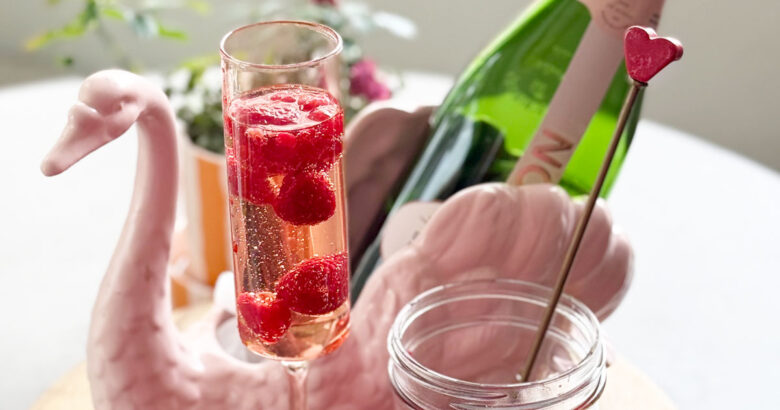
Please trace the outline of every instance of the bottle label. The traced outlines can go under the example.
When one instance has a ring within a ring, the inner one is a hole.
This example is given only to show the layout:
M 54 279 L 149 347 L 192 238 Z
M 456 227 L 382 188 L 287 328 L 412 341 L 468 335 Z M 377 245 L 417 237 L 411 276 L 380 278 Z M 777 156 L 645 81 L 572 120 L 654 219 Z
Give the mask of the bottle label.
M 382 233 L 380 249 L 381 258 L 385 260 L 394 253 L 414 240 L 437 209 L 441 206 L 441 202 L 434 202 L 414 201 L 404 205 L 391 215 L 386 223 Z
M 590 12 L 592 20 L 591 21 L 606 31 L 610 31 L 622 40 L 626 29 L 633 25 L 641 25 L 656 28 L 658 24 L 662 8 L 665 0 L 579 0 L 586 6 Z
M 626 28 L 635 24 L 656 27 L 664 0 L 581 0 L 589 10 L 592 18 L 562 80 L 551 101 L 547 113 L 529 145 L 508 178 L 509 184 L 558 183 L 569 161 L 605 95 L 613 77 L 623 57 L 623 36 Z

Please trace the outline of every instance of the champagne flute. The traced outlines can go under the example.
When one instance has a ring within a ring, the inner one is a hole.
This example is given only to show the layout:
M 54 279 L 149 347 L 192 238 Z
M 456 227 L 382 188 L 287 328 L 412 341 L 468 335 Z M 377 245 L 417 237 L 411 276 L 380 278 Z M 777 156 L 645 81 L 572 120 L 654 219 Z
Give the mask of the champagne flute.
M 309 361 L 333 351 L 341 345 L 349 331 L 349 277 L 344 188 L 342 161 L 343 111 L 338 100 L 341 38 L 335 31 L 323 25 L 298 21 L 270 21 L 241 27 L 227 34 L 220 44 L 223 80 L 223 112 L 233 258 L 236 285 L 238 329 L 243 343 L 255 354 L 279 361 L 286 367 L 290 382 L 290 409 L 306 409 L 306 377 Z

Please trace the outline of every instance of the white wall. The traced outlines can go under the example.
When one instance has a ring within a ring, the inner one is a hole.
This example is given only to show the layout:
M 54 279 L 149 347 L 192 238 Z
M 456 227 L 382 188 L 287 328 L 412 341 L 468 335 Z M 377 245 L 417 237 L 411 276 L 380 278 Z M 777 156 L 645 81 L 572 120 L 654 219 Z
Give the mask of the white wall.
M 679 37 L 686 46 L 685 58 L 655 81 L 646 98 L 645 116 L 677 127 L 745 154 L 780 171 L 780 114 L 776 100 L 780 97 L 780 82 L 772 76 L 780 70 L 780 49 L 777 38 L 780 33 L 780 2 L 769 0 L 668 0 L 659 32 Z M 366 41 L 367 49 L 383 63 L 394 67 L 430 70 L 457 74 L 486 42 L 514 18 L 530 0 L 368 0 L 373 6 L 406 15 L 415 20 L 420 28 L 417 40 L 410 42 L 379 35 Z M 47 7 L 44 0 L 25 1 L 0 0 L 0 84 L 31 79 L 63 72 L 50 66 L 56 53 L 52 49 L 32 56 L 20 50 L 21 41 L 45 27 L 54 26 L 74 14 L 81 2 L 73 0 L 63 2 L 55 8 Z M 147 61 L 155 61 L 161 66 L 171 65 L 181 58 L 213 51 L 220 37 L 236 20 L 222 14 L 213 15 L 207 22 L 190 12 L 168 16 L 178 26 L 191 29 L 191 40 L 187 43 L 148 41 L 130 41 L 127 31 L 117 30 L 117 37 Z M 91 40 L 68 46 L 77 58 L 77 71 L 86 72 L 106 66 L 111 60 L 98 42 Z

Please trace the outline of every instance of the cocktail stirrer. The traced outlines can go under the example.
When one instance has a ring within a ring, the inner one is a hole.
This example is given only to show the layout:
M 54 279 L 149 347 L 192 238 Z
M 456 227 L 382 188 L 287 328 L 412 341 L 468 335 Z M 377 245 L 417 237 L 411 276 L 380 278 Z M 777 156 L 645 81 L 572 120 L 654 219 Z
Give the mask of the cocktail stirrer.
M 641 89 L 647 86 L 649 80 L 669 64 L 682 58 L 683 50 L 681 43 L 675 39 L 660 37 L 652 29 L 639 26 L 633 26 L 627 29 L 624 40 L 624 50 L 627 70 L 632 84 L 620 113 L 617 124 L 596 180 L 589 195 L 564 258 L 562 266 L 553 289 L 553 293 L 538 330 L 528 358 L 520 375 L 524 381 L 529 381 L 540 350 L 550 325 L 585 232 L 597 199 L 601 190 L 629 116 Z

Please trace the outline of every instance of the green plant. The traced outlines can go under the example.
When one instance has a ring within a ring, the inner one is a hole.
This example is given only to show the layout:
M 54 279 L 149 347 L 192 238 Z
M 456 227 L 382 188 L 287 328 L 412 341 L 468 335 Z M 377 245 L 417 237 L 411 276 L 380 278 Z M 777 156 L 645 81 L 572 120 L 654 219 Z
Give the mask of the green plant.
M 237 17 L 236 26 L 260 20 L 291 19 L 314 21 L 330 26 L 340 33 L 344 41 L 343 60 L 348 69 L 345 73 L 343 103 L 347 120 L 371 101 L 388 98 L 392 92 L 377 73 L 374 62 L 365 57 L 359 39 L 377 30 L 383 30 L 402 38 L 412 38 L 415 34 L 415 27 L 410 21 L 400 16 L 380 11 L 373 11 L 366 4 L 355 2 L 341 4 L 334 0 L 268 0 L 263 2 L 251 1 L 236 1 L 220 6 L 220 10 Z M 25 47 L 31 51 L 60 42 L 95 35 L 111 52 L 116 66 L 140 72 L 145 65 L 131 57 L 107 28 L 114 23 L 127 25 L 138 38 L 157 38 L 165 40 L 187 41 L 187 32 L 170 27 L 162 21 L 161 13 L 176 9 L 187 9 L 201 14 L 204 18 L 210 15 L 210 4 L 202 0 L 147 0 L 133 3 L 117 0 L 79 0 L 85 2 L 82 10 L 63 26 L 45 32 L 28 40 Z M 186 60 L 168 77 L 166 90 L 186 131 L 193 143 L 213 152 L 222 153 L 224 149 L 221 97 L 221 84 L 219 80 L 218 55 L 214 54 Z M 59 62 L 67 67 L 74 64 L 73 56 L 59 56 Z M 49 4 L 56 5 L 62 0 L 48 0 Z
M 116 23 L 127 25 L 138 38 L 156 38 L 183 41 L 187 39 L 186 32 L 171 27 L 161 21 L 160 16 L 162 11 L 178 8 L 186 8 L 205 15 L 209 10 L 209 4 L 201 0 L 173 1 L 146 1 L 134 6 L 115 0 L 84 0 L 83 8 L 63 26 L 45 31 L 27 40 L 24 47 L 29 51 L 34 51 L 58 42 L 72 40 L 94 34 L 112 54 L 115 63 L 122 68 L 138 71 L 142 68 L 142 64 L 131 57 L 107 28 Z M 73 65 L 74 57 L 65 55 L 58 58 L 59 62 L 66 66 Z M 60 4 L 63 0 L 46 0 L 52 6 Z
M 181 120 L 187 134 L 193 143 L 215 153 L 224 153 L 221 87 L 221 72 L 218 65 L 219 61 L 218 53 L 196 58 L 183 62 L 179 68 L 168 76 L 167 83 L 165 90 L 176 110 L 177 117 Z

